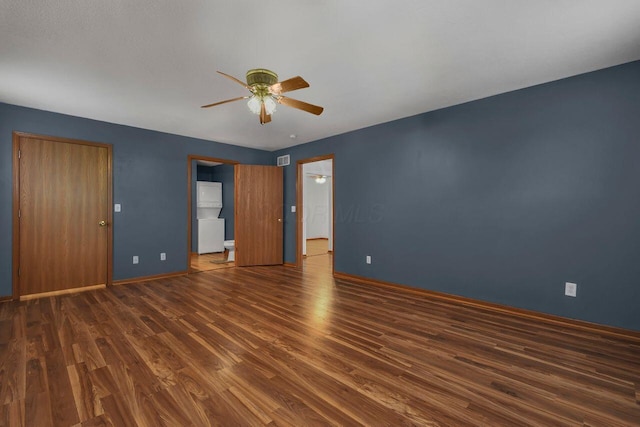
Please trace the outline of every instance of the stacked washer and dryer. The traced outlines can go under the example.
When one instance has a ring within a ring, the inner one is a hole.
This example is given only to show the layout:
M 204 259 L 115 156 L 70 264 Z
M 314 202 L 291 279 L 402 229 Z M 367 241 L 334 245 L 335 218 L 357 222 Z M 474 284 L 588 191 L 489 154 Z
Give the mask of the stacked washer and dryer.
M 224 252 L 225 222 L 225 218 L 219 218 L 222 207 L 222 182 L 216 182 L 197 181 L 197 215 L 198 237 L 198 254 L 220 252 Z

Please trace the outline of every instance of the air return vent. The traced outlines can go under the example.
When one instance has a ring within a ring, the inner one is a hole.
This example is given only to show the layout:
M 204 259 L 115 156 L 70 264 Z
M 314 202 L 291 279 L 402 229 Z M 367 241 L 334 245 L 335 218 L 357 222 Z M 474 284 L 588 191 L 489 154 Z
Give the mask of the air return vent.
M 282 167 L 282 166 L 286 166 L 290 164 L 290 155 L 285 155 L 277 157 L 277 166 Z

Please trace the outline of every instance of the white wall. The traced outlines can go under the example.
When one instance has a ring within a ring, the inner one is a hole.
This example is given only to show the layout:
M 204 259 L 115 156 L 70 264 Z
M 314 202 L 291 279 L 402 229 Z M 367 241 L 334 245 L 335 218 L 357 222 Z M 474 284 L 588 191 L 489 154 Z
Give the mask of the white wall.
M 333 203 L 332 180 L 332 160 L 323 160 L 315 162 L 304 164 L 303 169 L 304 176 L 303 183 L 303 216 L 302 239 L 302 253 L 306 256 L 306 240 L 316 238 L 328 238 L 328 250 L 333 252 L 333 222 L 332 207 Z M 321 175 L 326 176 L 326 182 L 322 184 L 315 183 L 315 175 Z
M 329 203 L 331 183 L 330 178 L 323 184 L 316 183 L 314 177 L 305 177 L 304 192 L 303 197 L 306 228 L 306 239 L 321 238 L 329 238 L 330 234 L 330 227 L 329 220 L 331 216 L 330 213 Z

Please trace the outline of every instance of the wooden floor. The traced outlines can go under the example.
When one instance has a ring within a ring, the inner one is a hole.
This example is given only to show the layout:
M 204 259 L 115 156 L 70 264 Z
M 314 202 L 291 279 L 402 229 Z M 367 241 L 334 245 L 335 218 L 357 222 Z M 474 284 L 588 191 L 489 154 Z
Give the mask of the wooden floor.
M 226 253 L 213 253 L 203 254 L 191 253 L 191 260 L 190 273 L 195 273 L 221 269 L 235 267 L 235 262 L 222 262 L 226 260 Z M 328 252 L 328 239 L 309 239 L 307 242 L 307 256 L 311 256 L 326 255 Z
M 194 273 L 214 270 L 235 267 L 235 262 L 222 262 L 226 260 L 226 253 L 215 253 L 203 254 L 191 253 L 191 260 L 190 273 Z
M 308 239 L 306 242 L 306 256 L 311 257 L 309 256 L 326 255 L 328 252 L 328 239 Z
M 316 425 L 525 426 L 640 426 L 640 341 L 599 335 L 433 300 L 407 292 L 331 279 L 329 255 L 308 257 L 304 271 L 283 267 L 232 268 L 31 301 L 0 303 L 0 426 L 99 426 Z

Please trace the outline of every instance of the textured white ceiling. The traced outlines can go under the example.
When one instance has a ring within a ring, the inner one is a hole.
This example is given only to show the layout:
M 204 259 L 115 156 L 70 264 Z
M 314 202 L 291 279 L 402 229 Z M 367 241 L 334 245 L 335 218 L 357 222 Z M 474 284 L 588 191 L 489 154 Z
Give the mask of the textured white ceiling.
M 464 0 L 342 1 L 259 0 L 230 1 L 212 0 L 0 0 L 0 101 L 8 103 L 238 145 L 273 150 L 524 87 L 640 59 L 640 0 Z M 301 74 L 312 86 L 288 95 L 326 108 L 320 117 L 280 105 L 271 122 L 263 127 L 242 101 L 202 110 L 198 106 L 246 94 L 242 87 L 215 73 L 217 69 L 242 79 L 249 68 L 269 68 L 284 79 Z

